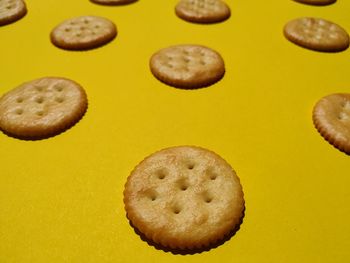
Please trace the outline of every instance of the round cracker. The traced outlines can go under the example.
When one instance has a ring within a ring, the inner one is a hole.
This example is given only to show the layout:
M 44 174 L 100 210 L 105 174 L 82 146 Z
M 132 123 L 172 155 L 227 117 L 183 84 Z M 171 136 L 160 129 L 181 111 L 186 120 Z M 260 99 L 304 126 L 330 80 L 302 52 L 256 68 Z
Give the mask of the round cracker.
M 126 183 L 124 193 L 124 200 L 127 216 L 133 225 L 150 240 L 165 247 L 176 249 L 187 249 L 204 248 L 221 240 L 233 230 L 241 222 L 244 208 L 244 199 L 240 181 L 233 169 L 225 160 L 213 152 L 202 148 L 191 146 L 179 146 L 164 149 L 151 155 L 144 160 L 133 170 Z
M 231 14 L 230 9 L 227 4 L 220 0 L 180 0 L 175 8 L 175 12 L 178 17 L 189 22 L 200 23 L 214 23 L 221 22 L 228 19 Z
M 220 54 L 209 48 L 198 45 L 178 45 L 162 49 L 153 55 L 150 60 L 150 69 L 154 76 L 161 81 L 167 84 L 178 88 L 189 89 L 202 88 L 213 84 L 220 80 L 224 76 L 225 70 L 224 62 Z
M 27 9 L 24 1 L 22 0 L 0 0 L 0 26 L 12 23 L 20 19 L 26 15 L 27 11 Z
M 115 38 L 117 34 L 117 30 L 115 24 L 111 21 L 107 19 L 102 17 L 92 16 L 81 16 L 66 20 L 53 29 L 50 35 L 51 40 L 54 45 L 60 48 L 70 50 L 83 50 L 92 49 L 103 45 L 109 42 Z
M 350 93 L 338 93 L 326 96 L 317 102 L 313 110 L 313 121 L 316 128 L 323 137 L 331 144 L 340 150 L 350 155 Z
M 25 83 L 3 95 L 0 99 L 0 130 L 11 136 L 22 139 L 42 139 L 59 134 L 72 126 L 81 119 L 87 109 L 87 97 L 85 91 L 80 85 L 73 81 L 68 79 L 55 77 L 45 77 Z
M 89 0 L 92 2 L 97 4 L 106 5 L 124 5 L 136 2 L 138 0 Z
M 336 0 L 294 0 L 294 1 L 305 4 L 314 5 L 322 6 L 323 5 L 329 5 L 336 2 Z
M 349 44 L 349 35 L 343 28 L 336 24 L 332 22 L 319 18 L 305 17 L 292 20 L 285 25 L 284 30 L 284 34 L 286 38 L 295 44 L 313 50 L 327 52 L 337 52 L 342 51 L 348 48 Z

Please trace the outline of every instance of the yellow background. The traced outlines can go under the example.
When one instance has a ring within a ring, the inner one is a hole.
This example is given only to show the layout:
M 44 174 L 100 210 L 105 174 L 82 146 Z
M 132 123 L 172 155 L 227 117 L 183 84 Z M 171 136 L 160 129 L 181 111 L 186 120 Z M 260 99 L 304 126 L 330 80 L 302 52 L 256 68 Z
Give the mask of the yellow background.
M 306 6 L 290 0 L 250 1 L 243 0 L 227 1 L 233 14 L 226 22 L 213 25 L 190 24 L 176 17 L 173 10 L 178 0 L 140 0 L 132 5 L 113 7 L 95 5 L 87 0 L 27 0 L 28 14 L 16 23 L 0 27 L 0 95 L 24 82 L 46 76 L 61 76 L 75 80 L 85 88 L 89 99 L 89 110 L 78 124 L 63 134 L 41 141 L 23 141 L 0 134 L 0 262 L 237 262 L 347 262 L 350 257 L 350 158 L 327 143 L 313 127 L 311 116 L 313 106 L 319 98 L 333 92 L 350 92 L 350 50 L 332 54 L 316 52 L 301 48 L 287 41 L 282 34 L 283 25 L 291 19 L 303 16 L 321 17 L 336 22 L 350 32 L 350 1 L 340 0 L 334 5 L 323 7 Z M 157 150 L 174 145 L 197 145 L 216 151 L 233 166 L 241 180 L 245 194 L 246 208 L 244 221 L 236 235 L 222 245 L 207 252 L 191 255 L 177 255 L 157 249 L 143 241 L 134 232 L 125 216 L 122 198 L 123 187 L 129 173 L 143 158 Z M 157 81 L 150 72 L 148 64 L 150 56 L 160 48 L 183 43 L 203 44 L 220 52 L 226 62 L 226 74 L 220 82 L 206 89 L 188 91 L 171 88 Z M 49 36 L 51 29 L 65 19 L 82 15 L 100 15 L 117 23 L 118 37 L 104 47 L 84 52 L 72 52 L 59 49 L 50 43 Z

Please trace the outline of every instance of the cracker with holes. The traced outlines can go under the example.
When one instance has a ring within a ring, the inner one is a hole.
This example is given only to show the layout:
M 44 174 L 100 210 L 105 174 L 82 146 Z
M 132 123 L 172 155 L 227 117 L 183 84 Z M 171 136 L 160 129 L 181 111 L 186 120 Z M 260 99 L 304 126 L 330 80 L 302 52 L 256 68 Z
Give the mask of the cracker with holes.
M 150 240 L 165 247 L 176 249 L 187 249 L 204 248 L 221 240 L 233 230 L 241 221 L 243 215 L 244 205 L 243 193 L 239 178 L 229 164 L 218 155 L 208 150 L 192 146 L 179 146 L 161 150 L 151 155 L 144 160 L 133 170 L 126 183 L 124 193 L 124 200 L 127 216 L 133 225 Z
M 124 5 L 136 2 L 138 0 L 89 0 L 92 2 L 97 4 L 106 5 Z
M 313 121 L 316 128 L 323 137 L 331 144 L 340 150 L 350 155 L 350 93 L 339 93 L 337 94 L 332 94 L 324 97 L 316 103 L 313 112 Z
M 225 70 L 224 62 L 220 54 L 209 48 L 198 45 L 178 45 L 162 49 L 153 55 L 150 60 L 150 67 L 151 71 L 155 77 L 164 83 L 178 88 L 187 89 L 194 89 L 209 86 L 217 82 L 224 76 Z
M 295 19 L 287 23 L 284 28 L 284 34 L 286 38 L 295 44 L 305 48 L 318 51 L 329 52 L 337 52 L 342 51 L 348 48 L 349 44 L 349 35 L 343 28 L 336 24 L 327 20 L 319 18 L 303 17 L 305 18 L 301 18 Z
M 24 1 L 22 0 L 0 0 L 0 26 L 12 23 L 20 19 L 26 15 L 27 11 L 27 9 Z
M 328 5 L 333 3 L 337 1 L 335 0 L 295 0 L 293 1 L 299 2 L 304 4 L 315 5 L 321 6 L 322 5 Z
M 3 95 L 0 99 L 0 129 L 7 135 L 21 139 L 27 139 L 31 140 L 42 139 L 59 134 L 72 126 L 82 118 L 87 109 L 87 97 L 85 92 L 81 86 L 75 82 L 69 79 L 53 77 L 46 77 L 25 83 Z
M 200 23 L 214 23 L 221 22 L 228 19 L 231 13 L 229 8 L 227 4 L 220 0 L 180 0 L 175 8 L 175 12 L 177 16 L 184 20 L 189 22 Z
M 117 30 L 115 24 L 111 21 L 105 18 L 93 16 L 82 16 L 66 20 L 53 29 L 50 36 L 52 43 L 56 46 L 63 49 L 72 50 L 86 50 L 96 48 L 106 44 L 111 41 L 115 38 L 117 34 Z

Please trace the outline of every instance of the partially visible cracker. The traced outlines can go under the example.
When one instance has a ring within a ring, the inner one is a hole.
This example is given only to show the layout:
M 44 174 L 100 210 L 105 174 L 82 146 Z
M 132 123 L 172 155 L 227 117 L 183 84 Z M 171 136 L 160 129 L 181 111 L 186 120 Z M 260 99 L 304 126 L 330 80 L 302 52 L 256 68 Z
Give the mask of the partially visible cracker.
M 327 20 L 319 18 L 303 17 L 305 18 L 301 18 L 295 19 L 287 23 L 284 28 L 284 34 L 287 39 L 296 44 L 305 48 L 318 51 L 329 52 L 337 52 L 342 51 L 348 48 L 349 44 L 349 35 L 343 28 L 336 24 Z
M 306 4 L 313 5 L 320 5 L 318 6 L 324 5 L 328 5 L 333 3 L 337 1 L 335 0 L 294 0 L 294 1 Z
M 350 93 L 339 93 L 337 94 L 332 94 L 324 97 L 320 100 L 316 104 L 313 111 L 313 121 L 316 128 L 323 137 L 331 144 L 340 150 L 350 155 Z
M 233 230 L 241 221 L 243 215 L 244 205 L 243 193 L 240 181 L 235 172 L 229 164 L 219 156 L 211 151 L 199 147 L 189 146 L 179 146 L 164 149 L 151 155 L 144 160 L 133 170 L 126 183 L 124 193 L 124 200 L 127 216 L 133 225 L 150 240 L 165 247 L 177 249 L 185 249 L 204 248 L 221 240 Z
M 111 21 L 105 18 L 94 16 L 82 16 L 80 17 L 72 18 L 65 21 L 60 24 L 52 30 L 50 37 L 53 44 L 63 49 L 72 50 L 81 50 L 92 49 L 103 45 L 109 42 L 115 38 L 117 34 L 117 30 L 115 24 Z
M 213 84 L 218 81 L 224 76 L 225 70 L 224 62 L 220 54 L 209 48 L 198 45 L 178 45 L 162 49 L 153 55 L 150 60 L 150 69 L 154 76 L 161 81 L 167 84 L 178 88 L 189 89 L 202 88 Z
M 22 0 L 0 0 L 0 26 L 12 23 L 20 19 L 26 15 L 27 11 L 27 9 L 24 1 Z
M 34 140 L 47 138 L 59 134 L 72 126 L 80 120 L 87 110 L 87 97 L 83 88 L 75 82 L 69 79 L 53 77 L 46 77 L 27 82 L 12 90 L 7 93 L 0 98 L 0 130 L 9 135 L 17 138 Z
M 175 10 L 176 15 L 181 18 L 189 22 L 200 23 L 214 23 L 221 22 L 229 18 L 231 14 L 230 9 L 227 4 L 220 0 L 180 0 L 178 4 L 176 5 Z
M 106 5 L 124 5 L 132 3 L 137 1 L 139 0 L 89 0 L 92 2 L 97 4 Z

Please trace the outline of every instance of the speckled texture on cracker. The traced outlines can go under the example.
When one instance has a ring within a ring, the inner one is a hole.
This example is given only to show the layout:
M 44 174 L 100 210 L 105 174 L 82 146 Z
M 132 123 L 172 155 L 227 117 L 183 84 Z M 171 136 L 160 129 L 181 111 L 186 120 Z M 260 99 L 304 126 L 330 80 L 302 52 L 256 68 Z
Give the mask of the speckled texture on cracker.
M 324 97 L 316 103 L 313 112 L 313 121 L 316 128 L 323 137 L 331 144 L 340 150 L 350 155 L 350 93 L 339 93 L 337 94 L 332 94 Z
M 162 49 L 153 55 L 150 60 L 150 69 L 154 76 L 161 81 L 169 85 L 179 88 L 188 89 L 192 89 L 204 87 L 211 85 L 220 80 L 224 76 L 225 70 L 224 62 L 219 53 L 209 48 L 198 45 L 178 45 Z
M 336 0 L 294 0 L 294 1 L 305 4 L 314 5 L 322 6 L 323 5 L 328 5 L 336 2 Z
M 67 20 L 63 22 L 53 29 L 50 35 L 51 40 L 54 45 L 63 49 L 72 50 L 81 50 L 92 49 L 103 45 L 109 42 L 115 38 L 117 34 L 117 30 L 115 24 L 111 21 L 107 19 L 102 17 L 92 16 L 83 16 L 79 17 L 73 18 Z
M 208 150 L 199 147 L 189 146 L 179 146 L 161 150 L 151 155 L 144 160 L 133 170 L 126 183 L 124 193 L 124 202 L 127 215 L 133 225 L 149 239 L 166 247 L 184 249 L 203 248 L 221 239 L 238 225 L 243 215 L 244 203 L 242 188 L 238 177 L 230 165 L 218 155 Z
M 89 0 L 92 2 L 97 4 L 106 5 L 124 5 L 136 2 L 137 1 L 139 0 Z
M 25 83 L 3 95 L 0 99 L 0 130 L 11 136 L 22 139 L 29 139 L 33 140 L 47 138 L 51 136 L 59 134 L 72 126 L 82 118 L 86 111 L 87 107 L 87 97 L 83 88 L 75 82 L 69 79 L 53 77 L 45 77 Z
M 24 1 L 20 0 L 0 0 L 0 26 L 12 23 L 18 20 L 27 14 L 27 9 Z
M 180 0 L 178 4 L 176 5 L 175 10 L 176 15 L 182 19 L 189 22 L 200 23 L 215 23 L 223 21 L 229 18 L 231 14 L 230 9 L 227 4 L 220 0 Z
M 305 48 L 318 51 L 329 52 L 337 52 L 342 51 L 348 48 L 349 44 L 349 35 L 343 28 L 336 24 L 332 22 L 319 18 L 305 17 L 292 20 L 285 25 L 284 30 L 284 34 L 287 39 L 296 44 Z

